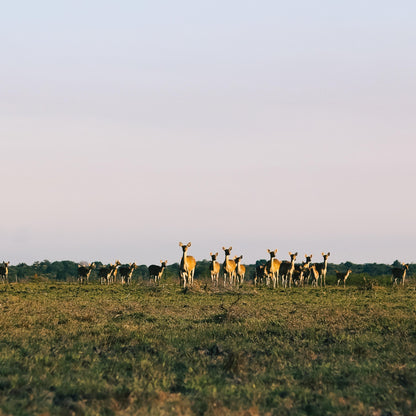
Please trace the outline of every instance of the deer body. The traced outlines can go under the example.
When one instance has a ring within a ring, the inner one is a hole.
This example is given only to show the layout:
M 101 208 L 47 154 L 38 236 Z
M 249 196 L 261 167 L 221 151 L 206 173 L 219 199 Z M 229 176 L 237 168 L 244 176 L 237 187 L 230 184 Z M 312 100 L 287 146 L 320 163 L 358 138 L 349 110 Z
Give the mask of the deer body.
M 402 263 L 403 268 L 396 267 L 392 268 L 392 278 L 393 284 L 396 284 L 401 280 L 403 287 L 405 282 L 406 273 L 409 267 L 409 264 Z
M 345 289 L 346 281 L 348 277 L 352 272 L 353 271 L 349 269 L 347 272 L 342 272 L 336 271 L 337 285 L 339 285 L 342 280 Z
M 222 247 L 225 253 L 225 260 L 223 264 L 224 284 L 225 285 L 227 281 L 227 277 L 228 277 L 229 283 L 232 284 L 234 280 L 235 276 L 235 274 L 236 264 L 234 260 L 230 260 L 229 258 L 232 247 L 230 247 L 227 249 L 224 247 Z
M 167 260 L 165 261 L 160 260 L 161 265 L 151 265 L 148 267 L 150 278 L 150 279 L 154 278 L 155 284 L 159 282 L 162 276 L 163 272 L 166 267 L 167 263 Z
M 80 283 L 80 284 L 87 283 L 88 283 L 89 278 L 92 271 L 95 267 L 95 263 L 92 263 L 87 266 L 83 265 L 78 265 L 78 279 Z
M 326 285 L 326 279 L 327 269 L 328 257 L 330 256 L 330 252 L 326 253 L 328 254 L 322 253 L 322 254 L 324 261 L 323 263 L 319 263 L 315 264 L 316 270 L 317 270 L 319 275 L 318 280 L 320 279 L 320 281 L 321 287 Z
M 3 261 L 0 265 L 0 277 L 2 282 L 4 283 L 8 283 L 8 267 L 10 263 L 9 261 L 7 262 Z
M 193 280 L 196 264 L 194 257 L 187 255 L 187 249 L 191 246 L 191 242 L 185 245 L 179 242 L 179 246 L 181 246 L 183 251 L 183 255 L 180 264 L 180 278 L 183 279 L 183 284 L 185 289 L 187 284 L 191 285 L 193 284 Z
M 312 282 L 312 286 L 318 286 L 319 280 L 319 273 L 317 269 L 315 264 L 311 264 L 309 268 L 310 272 L 310 278 Z
M 312 256 L 312 254 L 310 255 L 305 255 L 305 262 L 299 265 L 295 265 L 295 269 L 293 275 L 293 279 L 298 282 L 299 286 L 304 286 L 304 282 L 309 280 L 309 277 L 311 273 L 310 268 Z
M 121 281 L 122 284 L 126 283 L 129 284 L 131 283 L 132 275 L 137 266 L 135 262 L 125 265 L 121 265 L 118 269 Z
M 106 266 L 102 266 L 99 270 L 98 274 L 99 274 L 101 284 L 105 283 L 110 284 L 113 280 L 117 273 L 116 271 L 118 266 L 120 265 L 120 261 L 116 260 L 115 264 L 110 264 Z
M 218 287 L 220 268 L 220 264 L 216 261 L 217 255 L 218 257 L 218 252 L 214 254 L 212 253 L 210 253 L 211 258 L 210 269 L 210 273 L 212 281 L 213 285 Z
M 272 280 L 273 288 L 275 288 L 278 283 L 280 266 L 281 266 L 281 261 L 275 258 L 277 252 L 277 248 L 273 251 L 272 251 L 268 249 L 268 253 L 270 254 L 270 260 L 266 263 L 265 270 L 266 276 Z
M 254 284 L 255 286 L 258 284 L 263 283 L 264 280 L 266 276 L 265 269 L 266 265 L 265 264 L 261 264 L 256 266 L 256 271 L 254 279 Z
M 242 255 L 238 257 L 235 257 L 236 269 L 236 283 L 241 285 L 242 284 L 243 284 L 246 271 L 246 267 L 245 266 L 241 264 L 241 260 L 243 257 Z
M 297 252 L 293 253 L 289 252 L 289 257 L 290 255 L 291 260 L 290 262 L 286 261 L 283 261 L 280 266 L 279 272 L 282 277 L 282 286 L 283 284 L 285 288 L 287 285 L 292 286 L 293 279 L 293 275 L 295 268 L 295 261 L 298 254 Z

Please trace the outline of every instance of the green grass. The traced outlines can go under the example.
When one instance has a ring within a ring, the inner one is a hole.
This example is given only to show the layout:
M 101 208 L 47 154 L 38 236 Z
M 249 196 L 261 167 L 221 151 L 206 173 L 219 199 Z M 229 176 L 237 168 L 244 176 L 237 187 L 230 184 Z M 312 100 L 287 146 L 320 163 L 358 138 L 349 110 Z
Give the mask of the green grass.
M 403 288 L 371 286 L 339 288 L 256 289 L 249 285 L 233 290 L 216 289 L 197 283 L 194 288 L 185 292 L 175 283 L 166 283 L 157 288 L 143 283 L 129 287 L 40 282 L 39 283 L 0 285 L 0 414 L 25 415 L 118 415 L 140 414 L 227 415 L 231 414 L 314 415 L 416 415 L 416 293 L 414 285 Z

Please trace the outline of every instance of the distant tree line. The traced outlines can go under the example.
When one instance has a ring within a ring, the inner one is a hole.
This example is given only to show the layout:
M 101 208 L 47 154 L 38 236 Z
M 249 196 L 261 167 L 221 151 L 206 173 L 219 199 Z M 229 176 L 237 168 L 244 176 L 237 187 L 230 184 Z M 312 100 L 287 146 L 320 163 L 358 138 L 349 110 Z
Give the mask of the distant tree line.
M 23 263 L 13 266 L 9 266 L 9 281 L 51 280 L 56 281 L 77 281 L 77 275 L 78 263 L 68 260 L 51 262 L 46 260 L 28 265 Z M 351 281 L 352 283 L 359 278 L 367 277 L 374 279 L 378 278 L 387 281 L 391 274 L 391 267 L 401 267 L 401 264 L 397 259 L 392 265 L 373 263 L 356 264 L 348 262 L 338 264 L 328 263 L 328 275 L 329 283 L 331 283 L 331 278 L 335 279 L 335 271 L 345 272 L 349 269 L 352 269 Z M 211 262 L 207 260 L 197 261 L 195 276 L 196 279 L 209 278 L 210 274 L 209 267 Z M 139 265 L 133 275 L 133 280 L 145 281 L 149 279 L 148 269 L 146 265 Z M 162 279 L 178 278 L 179 267 L 178 262 L 167 266 Z M 262 264 L 266 263 L 266 260 L 259 260 L 254 264 L 246 265 L 246 282 L 254 279 L 256 266 Z M 410 264 L 408 275 L 409 278 L 416 274 L 416 264 Z M 98 281 L 96 270 L 92 274 L 90 281 Z M 96 260 L 96 269 L 97 271 L 103 264 Z

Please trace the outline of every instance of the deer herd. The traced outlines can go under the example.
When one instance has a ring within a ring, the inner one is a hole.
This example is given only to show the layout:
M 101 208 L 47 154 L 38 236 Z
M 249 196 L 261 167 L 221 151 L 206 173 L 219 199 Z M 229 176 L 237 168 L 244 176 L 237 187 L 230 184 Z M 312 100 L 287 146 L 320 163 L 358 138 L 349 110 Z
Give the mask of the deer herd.
M 257 266 L 254 278 L 254 285 L 266 285 L 274 288 L 281 286 L 285 288 L 295 286 L 303 286 L 307 284 L 318 287 L 326 286 L 326 278 L 330 253 L 322 253 L 323 261 L 319 263 L 312 263 L 312 255 L 305 255 L 305 260 L 301 263 L 295 263 L 298 253 L 289 252 L 290 261 L 276 259 L 277 249 L 273 250 L 268 249 L 269 259 L 266 263 Z M 217 261 L 218 253 L 210 253 L 211 259 L 209 268 L 212 284 L 218 287 L 221 268 L 222 268 L 223 282 L 224 286 L 242 285 L 245 278 L 246 268 L 241 262 L 243 255 L 231 257 L 232 246 L 228 248 L 222 247 L 224 254 L 224 261 L 222 265 Z M 98 270 L 98 275 L 101 284 L 108 284 L 117 282 L 117 275 L 122 284 L 131 284 L 133 272 L 137 267 L 136 263 L 122 265 L 117 259 L 114 264 L 102 265 Z M 179 266 L 179 276 L 180 284 L 185 288 L 193 285 L 196 263 L 195 258 L 187 254 L 191 242 L 183 245 L 180 241 L 179 245 L 182 250 L 182 256 Z M 167 260 L 160 261 L 161 265 L 149 265 L 148 270 L 150 278 L 155 284 L 159 283 L 167 264 Z M 409 265 L 403 263 L 401 267 L 391 267 L 393 284 L 404 284 Z M 96 268 L 95 263 L 78 265 L 78 280 L 80 284 L 88 283 L 92 270 Z M 0 280 L 4 283 L 8 283 L 8 267 L 10 263 L 3 261 L 0 265 Z M 343 283 L 344 287 L 348 278 L 352 271 L 348 270 L 344 272 L 335 271 L 337 284 Z

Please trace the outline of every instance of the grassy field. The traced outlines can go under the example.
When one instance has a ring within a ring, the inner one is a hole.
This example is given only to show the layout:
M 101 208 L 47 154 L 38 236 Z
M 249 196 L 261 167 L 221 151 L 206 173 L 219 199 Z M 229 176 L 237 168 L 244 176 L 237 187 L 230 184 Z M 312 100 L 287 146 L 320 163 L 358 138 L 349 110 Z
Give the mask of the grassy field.
M 209 284 L 197 283 L 193 289 L 184 292 L 173 282 L 154 287 L 147 284 L 136 284 L 130 287 L 38 282 L 0 285 L 0 415 L 122 415 L 139 414 L 162 415 L 258 415 L 416 415 L 416 291 L 414 285 L 404 288 L 375 286 L 338 288 L 332 286 L 325 289 L 307 288 L 280 289 L 258 288 L 248 285 L 238 289 L 214 289 Z

